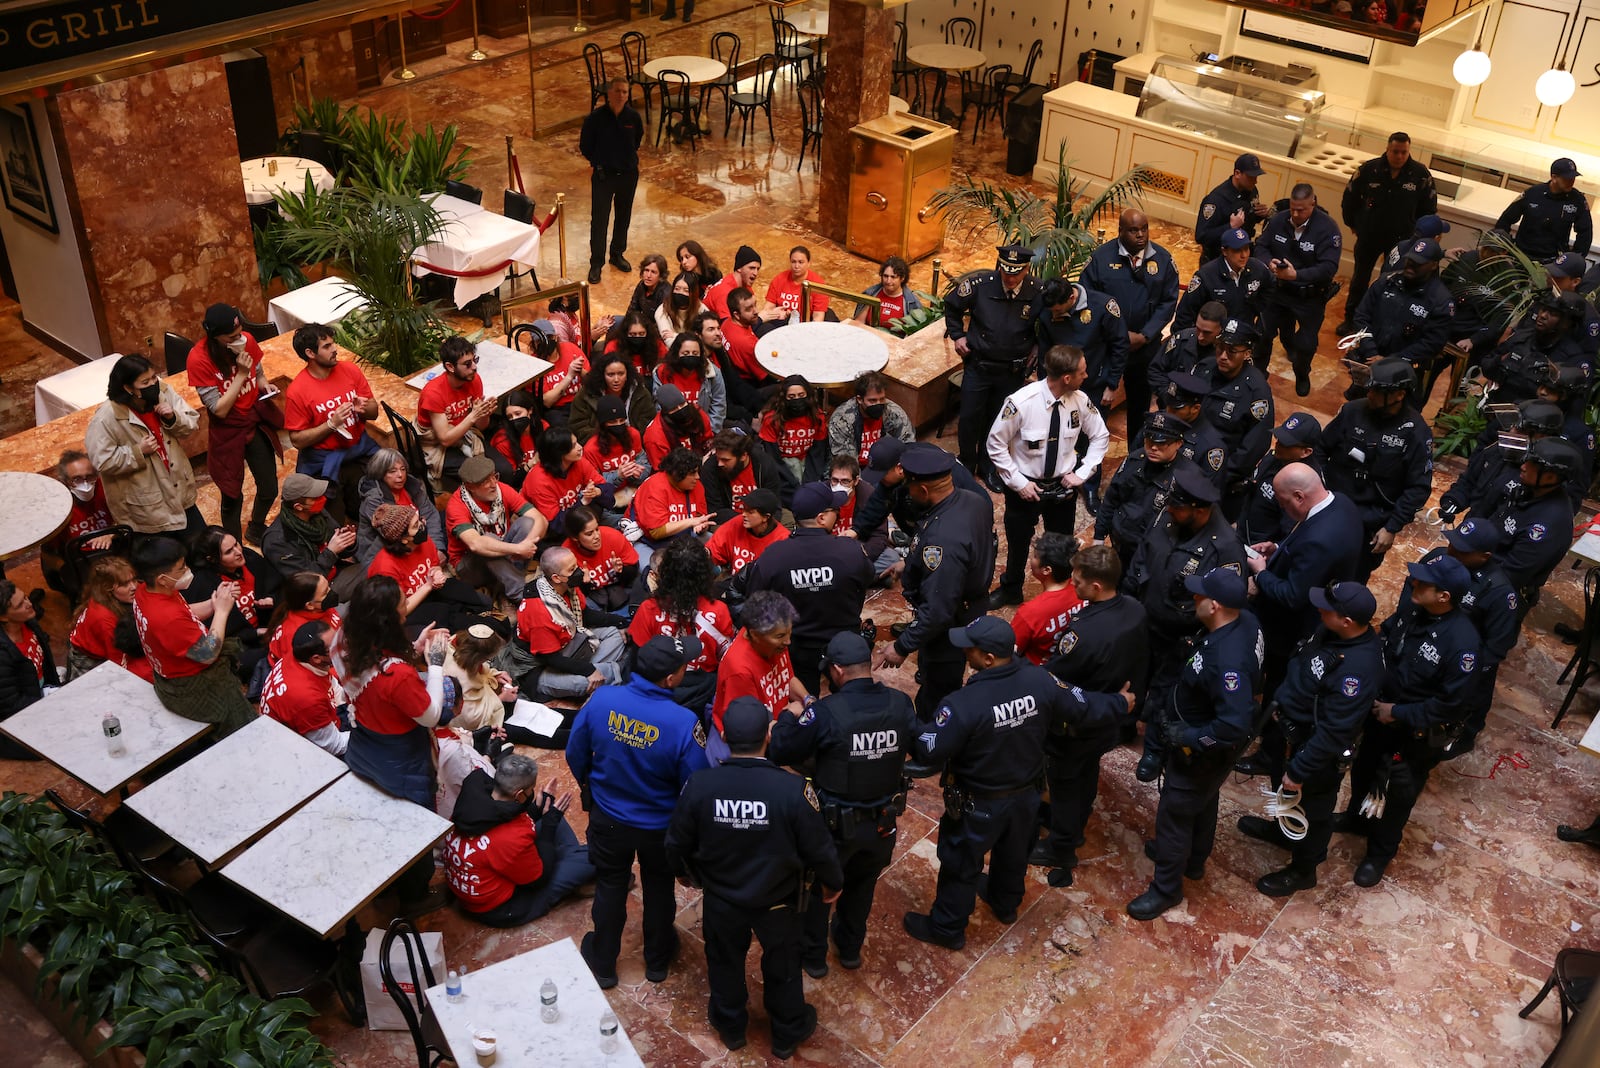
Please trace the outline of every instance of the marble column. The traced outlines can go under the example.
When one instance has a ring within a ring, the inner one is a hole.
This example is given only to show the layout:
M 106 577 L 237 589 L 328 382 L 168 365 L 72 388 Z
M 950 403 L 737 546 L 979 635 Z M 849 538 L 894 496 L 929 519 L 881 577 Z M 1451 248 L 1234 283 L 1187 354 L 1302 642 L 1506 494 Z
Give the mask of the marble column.
M 852 164 L 852 139 L 849 131 L 862 121 L 886 115 L 892 77 L 894 10 L 868 7 L 848 0 L 836 0 L 829 5 L 829 31 L 827 53 L 827 95 L 821 151 L 818 226 L 821 233 L 842 244 L 846 238 L 849 184 Z
M 63 146 L 63 176 L 78 209 L 89 289 L 105 318 L 108 351 L 145 353 L 144 338 L 153 335 L 158 366 L 163 330 L 196 337 L 206 306 L 220 301 L 235 304 L 250 318 L 261 322 L 266 310 L 259 282 L 247 205 L 244 198 L 229 94 L 222 58 L 210 58 L 60 94 L 57 99 Z

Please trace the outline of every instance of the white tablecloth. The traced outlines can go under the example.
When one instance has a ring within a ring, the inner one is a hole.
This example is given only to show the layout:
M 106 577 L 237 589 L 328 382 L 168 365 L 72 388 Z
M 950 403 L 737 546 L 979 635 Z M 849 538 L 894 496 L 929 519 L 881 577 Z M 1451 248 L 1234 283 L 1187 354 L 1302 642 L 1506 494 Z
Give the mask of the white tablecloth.
M 414 271 L 419 276 L 429 273 L 431 268 L 441 268 L 449 272 L 475 272 L 489 270 L 488 274 L 455 278 L 454 299 L 457 308 L 462 308 L 476 298 L 497 288 L 505 281 L 509 263 L 536 268 L 541 234 L 536 226 L 516 222 L 501 215 L 480 209 L 477 213 L 448 218 L 438 234 L 416 252 Z
M 350 284 L 338 276 L 330 276 L 316 282 L 276 297 L 269 302 L 269 317 L 282 333 L 288 333 L 308 323 L 334 324 L 365 304 Z
M 272 203 L 276 192 L 302 193 L 305 185 L 305 175 L 310 172 L 315 188 L 320 192 L 327 192 L 334 187 L 333 175 L 323 165 L 312 160 L 286 156 L 268 156 L 241 162 L 241 169 L 247 204 L 262 205 Z M 276 163 L 276 174 L 269 174 L 269 163 Z
M 96 405 L 107 399 L 106 392 L 111 369 L 121 357 L 120 352 L 109 355 L 40 380 L 36 384 L 34 394 L 36 424 L 40 425 Z
M 450 223 L 473 215 L 482 214 L 485 210 L 480 204 L 445 194 L 439 193 L 422 197 L 439 213 L 442 223 Z
M 479 358 L 478 373 L 484 384 L 484 395 L 498 397 L 527 383 L 553 366 L 551 362 L 522 353 L 497 343 L 482 341 L 476 343 L 475 350 Z M 442 364 L 437 364 L 407 379 L 407 385 L 419 390 L 429 381 L 443 373 Z

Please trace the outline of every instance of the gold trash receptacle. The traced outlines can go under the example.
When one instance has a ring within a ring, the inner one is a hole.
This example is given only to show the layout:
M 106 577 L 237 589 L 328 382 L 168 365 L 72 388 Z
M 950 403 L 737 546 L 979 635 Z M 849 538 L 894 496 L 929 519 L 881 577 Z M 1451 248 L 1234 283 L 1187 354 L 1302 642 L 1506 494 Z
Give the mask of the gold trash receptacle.
M 943 234 L 942 217 L 921 211 L 935 192 L 949 184 L 955 130 L 944 124 L 902 111 L 864 122 L 852 128 L 852 168 L 850 181 L 846 247 L 852 252 L 880 262 L 895 254 L 911 262 L 937 251 Z

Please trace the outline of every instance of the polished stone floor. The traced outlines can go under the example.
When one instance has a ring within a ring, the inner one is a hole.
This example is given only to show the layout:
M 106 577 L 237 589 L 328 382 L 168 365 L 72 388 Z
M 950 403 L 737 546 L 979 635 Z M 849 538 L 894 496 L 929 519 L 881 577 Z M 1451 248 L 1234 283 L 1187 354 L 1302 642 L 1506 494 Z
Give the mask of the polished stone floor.
M 863 969 L 805 981 L 822 1026 L 795 1060 L 812 1065 L 921 1065 L 945 1056 L 991 1065 L 1306 1065 L 1506 1066 L 1539 1064 L 1556 1038 L 1553 1002 L 1525 1022 L 1516 1016 L 1564 945 L 1600 943 L 1600 852 L 1555 840 L 1557 822 L 1586 824 L 1600 807 L 1600 762 L 1574 746 L 1597 706 L 1587 694 L 1557 731 L 1548 726 L 1564 689 L 1555 680 L 1570 651 L 1548 634 L 1554 621 L 1578 621 L 1581 573 L 1562 567 L 1501 674 L 1500 697 L 1476 752 L 1440 768 L 1415 811 L 1404 848 L 1379 887 L 1363 891 L 1349 882 L 1361 843 L 1339 835 L 1318 887 L 1283 902 L 1259 896 L 1251 883 L 1282 858 L 1233 829 L 1237 816 L 1260 806 L 1254 781 L 1226 786 L 1217 851 L 1203 881 L 1186 883 L 1186 904 L 1149 925 L 1129 920 L 1122 906 L 1145 888 L 1152 868 L 1140 850 L 1153 828 L 1156 790 L 1134 780 L 1135 751 L 1122 748 L 1105 758 L 1100 799 L 1074 886 L 1052 890 L 1035 868 L 1017 923 L 1002 926 L 981 904 L 961 953 L 915 943 L 900 930 L 900 913 L 932 901 L 939 794 L 925 783 L 914 790 L 894 862 L 880 883 Z M 745 147 L 713 135 L 695 151 L 668 144 L 646 148 L 629 258 L 698 238 L 726 269 L 738 244 L 751 243 L 766 257 L 763 285 L 793 243 L 810 245 L 817 270 L 832 282 L 867 284 L 874 268 L 814 233 L 817 177 L 810 160 L 797 172 L 798 114 L 792 90 L 780 82 L 776 144 L 758 127 Z M 470 178 L 491 191 L 504 185 L 504 136 L 511 133 L 529 188 L 543 205 L 564 191 L 571 214 L 568 263 L 577 275 L 586 267 L 587 187 L 573 129 L 531 139 L 526 58 L 512 55 L 453 70 L 450 59 L 432 60 L 419 80 L 370 92 L 361 102 L 424 122 L 456 121 L 477 154 Z M 647 1065 L 767 1064 L 770 1046 L 753 956 L 751 1045 L 730 1055 L 707 1025 L 698 893 L 679 889 L 682 956 L 665 984 L 644 981 L 635 900 L 612 1004 Z M 477 968 L 556 938 L 578 937 L 589 927 L 586 902 L 574 901 L 518 931 L 485 931 L 451 910 L 426 917 L 423 927 L 443 931 L 450 959 Z M 767 44 L 767 16 L 724 0 L 707 0 L 689 27 L 648 20 L 653 54 L 703 50 L 710 34 L 726 27 Z M 540 50 L 540 128 L 587 106 L 578 39 Z M 352 1029 L 325 995 L 318 1027 L 346 1065 L 399 1065 L 411 1057 L 405 1035 Z M 1326 355 L 1315 370 L 1313 396 L 1298 402 L 1281 372 L 1272 376 L 1280 417 L 1301 408 L 1326 421 L 1340 404 L 1341 376 Z M 36 344 L 18 335 L 15 307 L 0 309 L 0 368 L 10 404 Z M 970 126 L 957 141 L 957 172 L 1003 178 L 1004 144 L 996 127 L 971 144 Z M 1393 604 L 1403 564 L 1433 544 L 1425 528 L 1408 527 L 1375 580 L 1381 605 Z M 61 778 L 49 768 L 0 763 L 0 784 L 33 792 Z M 634 281 L 608 269 L 594 299 L 600 312 L 621 307 Z M 1194 263 L 1194 245 L 1179 227 L 1157 226 L 1155 238 L 1175 252 L 1186 278 Z M 964 269 L 992 262 L 988 244 L 945 248 L 945 264 Z M 898 593 L 875 592 L 868 611 L 883 624 L 909 615 Z M 559 755 L 539 755 L 552 783 L 571 784 Z M 546 242 L 541 278 L 558 276 L 555 241 Z M 361 918 L 380 925 L 392 901 L 383 898 Z M 52 599 L 48 624 L 65 631 L 65 608 Z M 1434 478 L 1445 488 L 1459 466 L 1446 461 Z M 927 261 L 914 266 L 914 284 L 927 287 Z M 888 679 L 910 690 L 910 672 L 894 671 Z M 1113 459 L 1124 454 L 1115 415 Z M 608 48 L 620 30 L 594 34 Z

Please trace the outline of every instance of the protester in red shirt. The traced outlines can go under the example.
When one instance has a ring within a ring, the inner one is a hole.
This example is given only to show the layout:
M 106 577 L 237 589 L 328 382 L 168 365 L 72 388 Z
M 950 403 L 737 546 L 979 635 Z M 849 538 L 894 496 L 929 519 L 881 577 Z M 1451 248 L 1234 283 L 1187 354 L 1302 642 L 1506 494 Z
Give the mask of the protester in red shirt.
M 825 280 L 809 268 L 811 257 L 808 247 L 797 245 L 789 253 L 789 271 L 774 278 L 768 288 L 763 313 L 780 308 L 786 318 L 799 314 L 801 307 L 803 282 L 821 283 Z M 811 298 L 810 321 L 824 321 L 828 309 L 828 298 L 819 292 Z
M 741 616 L 744 626 L 720 661 L 712 718 L 718 734 L 717 744 L 726 750 L 720 739 L 723 712 L 734 697 L 751 696 L 765 704 L 774 718 L 788 708 L 791 701 L 804 702 L 809 695 L 794 676 L 788 650 L 796 616 L 794 608 L 782 594 L 764 590 L 752 594 L 745 603 Z
M 188 559 L 194 570 L 194 581 L 184 595 L 196 617 L 204 624 L 211 619 L 210 596 L 221 582 L 232 582 L 237 588 L 233 610 L 227 622 L 225 637 L 239 642 L 236 671 L 241 680 L 247 683 L 253 678 L 257 664 L 266 657 L 265 641 L 268 634 L 264 626 L 273 606 L 273 598 L 267 594 L 278 581 L 277 573 L 265 566 L 265 561 L 253 551 L 247 554 L 239 539 L 216 525 L 203 530 L 190 545 Z M 258 570 L 268 585 L 258 589 Z
M 653 372 L 654 388 L 659 402 L 661 386 L 672 386 L 689 401 L 705 411 L 713 431 L 721 429 L 727 413 L 727 396 L 726 385 L 714 362 L 707 357 L 702 347 L 695 322 L 691 321 L 690 328 L 677 335 L 671 345 L 666 359 L 657 365 Z
M 118 556 L 101 556 L 91 563 L 85 586 L 85 596 L 78 616 L 68 636 L 68 682 L 108 660 L 152 682 L 153 669 L 139 642 L 132 614 L 132 605 L 136 584 L 133 569 L 126 559 Z
M 1030 574 L 1041 582 L 1044 591 L 1019 606 L 1012 621 L 1018 653 L 1036 664 L 1042 664 L 1051 656 L 1058 634 L 1065 631 L 1084 602 L 1071 582 L 1072 558 L 1079 548 L 1076 539 L 1069 535 L 1045 532 L 1035 538 L 1027 561 Z
M 903 318 L 910 312 L 921 308 L 921 303 L 915 294 L 906 289 L 905 285 L 909 278 L 909 267 L 905 260 L 899 257 L 888 257 L 881 266 L 879 274 L 880 281 L 863 291 L 865 295 L 879 297 L 878 314 L 873 325 L 889 330 L 892 323 Z M 871 305 L 859 304 L 854 316 L 857 321 L 867 323 L 870 319 Z
M 721 524 L 706 545 L 713 562 L 730 576 L 735 575 L 764 551 L 767 547 L 788 537 L 790 532 L 778 521 L 783 507 L 778 495 L 770 490 L 758 489 L 746 494 L 740 507 L 742 514 Z
M 643 434 L 643 442 L 647 456 L 652 466 L 659 471 L 668 452 L 680 448 L 702 455 L 709 446 L 713 432 L 707 413 L 686 399 L 678 389 L 670 385 L 660 385 L 656 391 L 656 399 L 661 411 Z
M 549 527 L 544 517 L 514 489 L 500 484 L 492 461 L 483 455 L 467 459 L 460 468 L 461 485 L 450 497 L 445 512 L 449 559 L 459 579 L 473 586 L 499 585 L 507 599 L 519 603 L 524 593 L 526 565 L 536 552 L 538 542 Z
M 106 530 L 115 524 L 96 470 L 86 454 L 78 450 L 69 449 L 62 452 L 56 468 L 58 480 L 67 487 L 72 496 L 66 526 L 45 544 L 42 554 L 41 565 L 47 583 L 75 600 L 83 593 L 78 566 L 68 566 L 67 556 L 71 542 L 78 537 Z M 74 552 L 79 558 L 73 565 L 81 564 L 88 554 L 103 552 L 114 545 L 114 535 L 107 533 L 90 539 Z
M 688 530 L 699 535 L 711 525 L 712 519 L 707 507 L 705 493 L 700 484 L 699 460 L 695 454 L 684 449 L 673 449 L 663 459 L 656 474 L 646 479 L 637 492 L 630 507 L 632 516 L 641 528 L 647 545 L 654 546 L 665 542 Z
M 345 493 L 332 495 L 337 518 L 357 510 L 356 487 L 362 474 L 362 465 L 352 462 L 370 455 L 378 445 L 365 431 L 366 423 L 378 417 L 380 407 L 364 374 L 352 362 L 341 362 L 332 329 L 321 324 L 308 324 L 297 329 L 292 341 L 296 353 L 307 365 L 293 380 L 285 393 L 284 429 L 290 434 L 290 443 L 299 451 L 295 470 L 342 485 Z
M 342 756 L 348 747 L 349 734 L 340 727 L 336 705 L 343 702 L 343 692 L 333 677 L 330 645 L 335 631 L 324 622 L 314 621 L 303 624 L 293 635 L 290 649 L 291 655 L 277 662 L 268 674 L 261 693 L 261 713 L 279 721 L 335 756 Z
M 430 477 L 435 480 L 454 481 L 462 461 L 468 456 L 485 452 L 486 443 L 484 434 L 499 398 L 485 396 L 482 378 L 477 373 L 479 358 L 474 344 L 462 335 L 445 338 L 440 347 L 441 372 L 424 385 L 419 395 L 416 423 Z
M 499 412 L 491 418 L 489 440 L 486 452 L 494 462 L 502 478 L 519 485 L 536 460 L 536 441 L 546 424 L 534 414 L 534 397 L 525 390 L 517 389 L 509 392 L 501 399 Z
M 277 604 L 268 626 L 269 637 L 268 650 L 269 659 L 274 664 L 291 655 L 293 636 L 300 626 L 308 622 L 324 622 L 337 632 L 341 624 L 339 613 L 332 605 L 325 606 L 331 587 L 324 575 L 310 571 L 300 571 L 289 575 L 277 591 Z
M 24 708 L 42 699 L 47 688 L 59 686 L 59 678 L 50 647 L 50 640 L 37 623 L 37 612 L 27 593 L 8 580 L 0 579 L 0 721 L 7 719 Z M 39 757 L 31 750 L 0 733 L 0 759 L 35 760 Z
M 642 435 L 628 421 L 621 401 L 614 397 L 602 397 L 597 412 L 599 424 L 595 434 L 583 446 L 583 458 L 595 467 L 614 491 L 638 486 L 650 473 L 650 462 L 644 451 Z M 619 500 L 613 507 L 623 507 L 624 502 Z
M 774 376 L 761 365 L 757 357 L 758 335 L 754 332 L 764 317 L 758 308 L 758 301 L 752 292 L 741 287 L 729 294 L 730 316 L 722 322 L 721 329 L 730 360 L 736 372 L 751 387 L 759 388 L 774 380 Z M 772 312 L 774 317 L 783 317 L 782 309 Z
M 632 586 L 638 576 L 640 563 L 638 553 L 627 537 L 614 527 L 602 525 L 595 510 L 583 505 L 576 505 L 565 512 L 564 525 L 568 536 L 562 544 L 575 555 L 583 576 L 581 587 L 591 602 L 603 611 L 617 612 L 626 608 Z
M 742 288 L 753 292 L 762 266 L 760 255 L 749 245 L 740 245 L 735 254 L 733 270 L 708 289 L 705 294 L 704 301 L 707 307 L 717 314 L 720 321 L 730 318 L 729 297 L 737 289 Z
M 221 526 L 235 536 L 259 544 L 277 491 L 277 461 L 283 454 L 276 430 L 284 423 L 278 410 L 264 400 L 274 393 L 266 378 L 263 353 L 255 338 L 243 329 L 242 314 L 230 304 L 220 303 L 208 307 L 202 323 L 203 335 L 187 356 L 187 375 L 190 386 L 196 390 L 209 415 L 206 467 L 221 496 Z M 241 533 L 243 472 L 248 465 L 256 487 L 249 532 Z
M 547 548 L 540 557 L 540 574 L 530 595 L 523 601 L 517 616 L 517 634 L 536 665 L 519 680 L 519 688 L 545 699 L 584 700 L 598 685 L 619 683 L 622 678 L 622 658 L 627 646 L 620 630 L 603 622 L 610 618 L 586 608 L 581 594 L 576 587 L 580 577 L 576 555 L 562 546 Z
M 441 567 L 437 548 L 427 536 L 417 509 L 397 504 L 380 505 L 373 515 L 373 526 L 382 546 L 367 568 L 368 577 L 383 575 L 393 578 L 400 587 L 406 610 L 408 632 L 414 634 L 430 626 L 442 626 L 453 632 L 471 626 L 493 607 L 491 602 L 473 587 L 447 574 Z
M 522 494 L 546 519 L 551 527 L 561 530 L 564 512 L 573 505 L 598 503 L 602 507 L 610 506 L 613 493 L 597 468 L 585 458 L 583 446 L 568 429 L 557 427 L 543 431 L 538 442 L 539 463 L 530 470 L 522 486 Z
M 616 324 L 603 350 L 604 357 L 619 356 L 627 360 L 637 375 L 648 376 L 658 362 L 666 356 L 667 344 L 661 337 L 652 311 L 629 310 Z
M 827 439 L 827 425 L 816 405 L 809 383 L 801 376 L 791 375 L 784 379 L 781 388 L 772 395 L 760 417 L 759 439 L 769 445 L 772 452 L 789 470 L 796 482 L 805 481 L 806 460 L 814 447 Z
M 627 632 L 634 647 L 642 648 L 652 637 L 694 635 L 701 641 L 701 654 L 688 664 L 685 679 L 672 693 L 675 702 L 702 717 L 714 697 L 719 660 L 737 632 L 726 603 L 706 596 L 714 580 L 714 570 L 707 549 L 693 538 L 681 538 L 671 542 L 651 560 L 653 593 L 636 609 Z
M 581 386 L 588 364 L 582 349 L 571 343 L 557 341 L 554 325 L 547 320 L 537 320 L 532 325 L 535 354 L 551 362 L 552 367 L 539 378 L 538 387 L 547 416 L 554 422 L 563 421 Z

